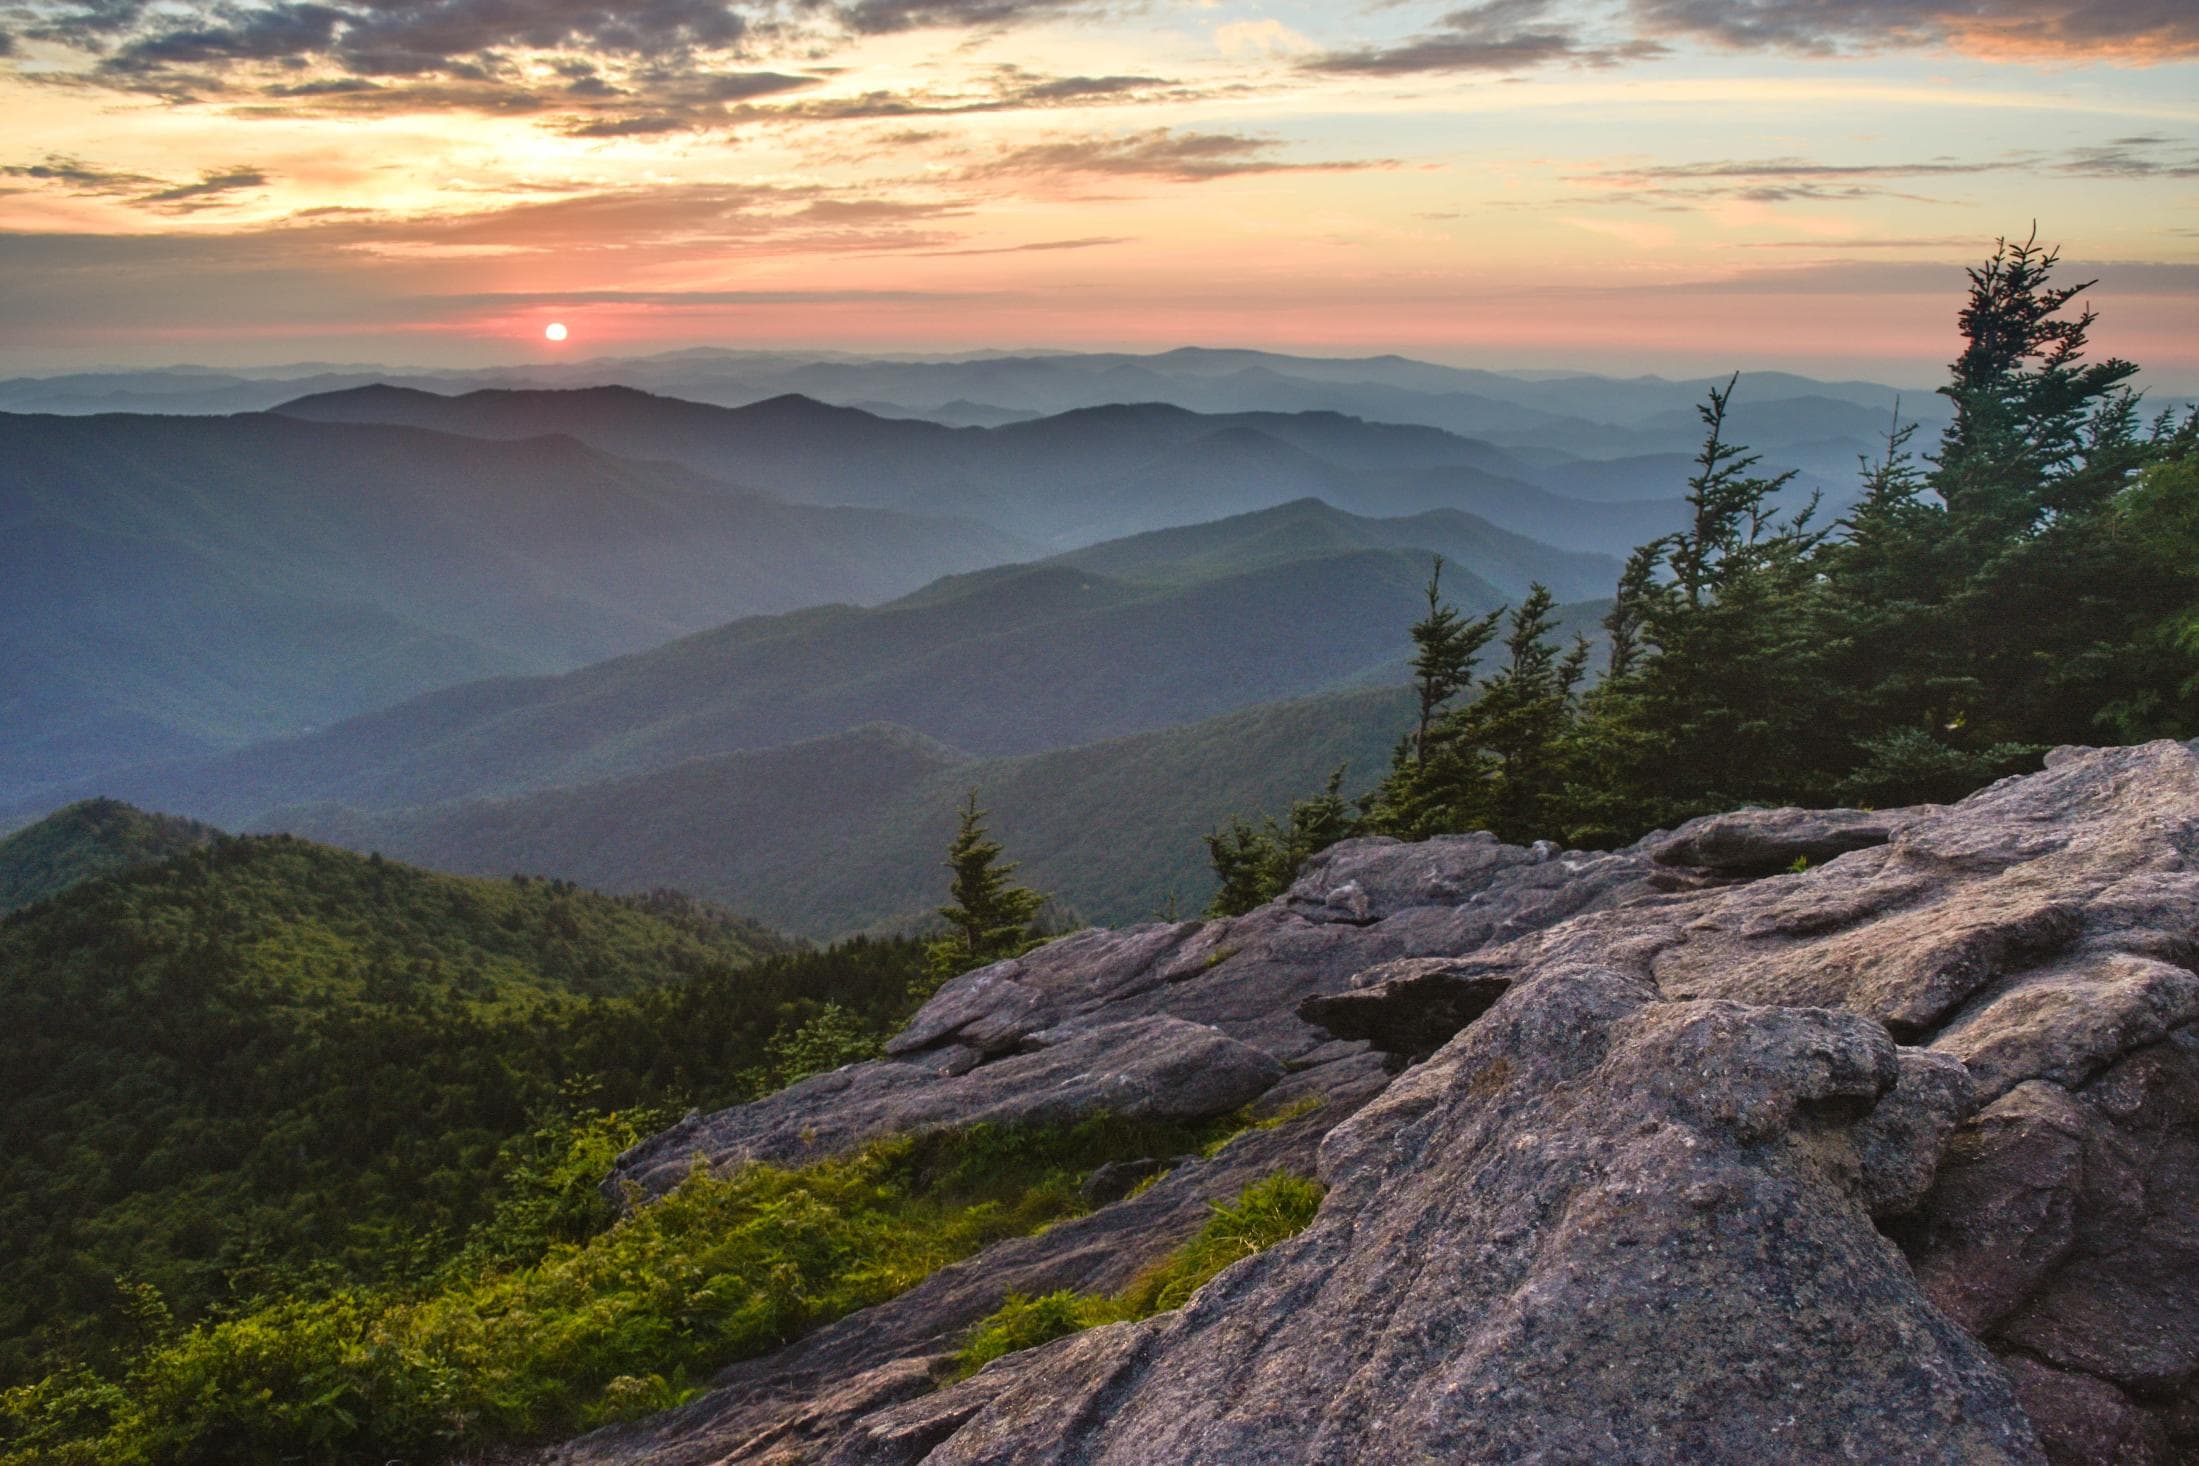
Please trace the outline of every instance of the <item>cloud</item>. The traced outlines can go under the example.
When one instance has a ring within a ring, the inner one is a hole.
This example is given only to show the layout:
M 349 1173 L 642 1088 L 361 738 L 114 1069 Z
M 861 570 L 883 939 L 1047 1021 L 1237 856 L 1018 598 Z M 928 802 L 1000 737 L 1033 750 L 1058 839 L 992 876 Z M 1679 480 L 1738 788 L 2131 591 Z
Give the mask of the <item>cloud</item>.
M 237 61 L 327 59 L 360 76 L 448 75 L 477 78 L 494 74 L 503 64 L 501 52 L 579 49 L 593 55 L 662 60 L 730 47 L 745 36 L 748 20 L 722 0 L 643 0 L 616 4 L 604 0 L 377 0 L 285 0 L 257 7 L 205 3 L 177 18 L 144 19 L 108 56 L 107 67 L 124 72 Z M 104 4 L 65 15 L 46 29 L 56 38 L 95 42 L 114 28 Z
M 2170 143 L 2169 139 L 2153 136 L 2113 139 L 2107 145 L 2075 148 L 2067 159 L 2053 166 L 2055 171 L 2076 176 L 2137 179 L 2152 178 L 2199 178 L 2199 147 L 2188 146 L 2176 155 L 2163 156 L 2159 150 Z
M 1905 48 L 1943 49 L 1999 60 L 2103 59 L 2133 64 L 2149 64 L 2199 56 L 2199 9 L 2188 0 L 1631 0 L 1630 12 L 1646 35 L 1697 38 L 1734 49 L 1771 49 L 1820 55 Z
M 1839 252 L 1924 249 L 1961 250 L 1966 258 L 1976 252 L 1977 240 L 1970 236 L 1918 236 L 1912 237 L 1870 238 L 1846 237 L 1745 242 L 1733 246 L 1742 250 L 1761 251 L 1807 250 L 1831 253 Z
M 173 213 L 188 212 L 215 206 L 226 194 L 262 187 L 270 180 L 263 171 L 239 165 L 204 171 L 197 180 L 179 183 L 149 175 L 100 167 L 73 156 L 52 153 L 39 163 L 0 166 L 0 176 L 29 180 L 85 196 L 119 198 L 132 205 Z
M 1090 0 L 271 0 L 32 0 L 21 11 L 29 36 L 97 56 L 97 76 L 108 85 L 169 95 L 223 95 L 253 71 L 322 68 L 350 81 L 436 78 L 510 88 L 523 85 L 521 58 L 566 56 L 615 66 L 654 101 L 665 84 L 698 85 L 758 36 L 830 44 L 833 38 L 927 28 L 995 27 L 1084 10 Z M 583 90 L 612 84 L 581 78 Z M 758 94 L 734 91 L 720 101 Z
M 161 186 L 163 181 L 146 175 L 101 168 L 69 155 L 49 154 L 41 163 L 0 166 L 0 175 L 59 185 L 75 193 L 90 195 L 122 195 L 137 194 L 148 188 Z
M 1041 77 L 1008 66 L 996 71 L 991 91 L 954 93 L 875 91 L 854 95 L 735 109 L 728 114 L 731 120 L 768 122 L 853 121 L 962 115 L 1044 109 L 1197 100 L 1206 94 L 1159 77 L 1132 75 Z
M 134 201 L 151 206 L 168 206 L 203 207 L 206 201 L 218 195 L 261 187 L 269 183 L 268 175 L 256 169 L 235 167 L 227 170 L 208 170 L 195 182 L 176 185 L 145 195 Z
M 388 115 L 454 111 L 543 116 L 551 129 L 582 139 L 644 136 L 729 126 L 739 111 L 785 120 L 867 118 L 1189 98 L 1163 78 L 1131 75 L 1032 76 L 1012 67 L 994 68 L 994 86 L 971 95 L 881 92 L 793 109 L 757 107 L 764 99 L 821 84 L 824 76 L 740 68 L 739 63 L 765 45 L 817 57 L 857 35 L 934 27 L 992 27 L 1081 9 L 1084 0 L 551 0 L 34 0 L 35 36 L 94 57 L 89 69 L 53 73 L 49 84 L 100 86 L 184 101 L 223 101 L 243 116 Z
M 2199 147 L 2174 145 L 2166 136 L 2121 137 L 2099 145 L 2080 145 L 2055 153 L 2029 151 L 1981 159 L 1938 157 L 1857 164 L 1820 162 L 1798 157 L 1696 161 L 1667 164 L 1615 164 L 1567 176 L 1566 181 L 1592 189 L 1595 202 L 1681 207 L 1709 200 L 1736 199 L 1749 202 L 1844 201 L 1876 197 L 1919 198 L 1894 186 L 1902 180 L 1958 177 L 2010 172 L 2137 180 L 2199 178 Z
M 1276 141 L 1238 133 L 1158 129 L 1121 136 L 1072 138 L 1012 147 L 972 171 L 977 178 L 1022 175 L 1084 175 L 1160 178 L 1184 183 L 1255 174 L 1325 171 L 1352 171 L 1391 166 L 1387 161 L 1297 162 L 1278 156 L 1281 145 Z
M 468 310 L 504 306 L 537 306 L 547 302 L 568 306 L 601 305 L 630 305 L 697 308 L 762 305 L 908 302 L 941 299 L 941 292 L 907 290 L 822 289 L 787 289 L 779 290 L 698 290 L 674 291 L 592 290 L 571 291 L 481 292 L 419 296 L 406 303 Z
M 1590 40 L 1577 25 L 1552 19 L 1553 0 L 1486 0 L 1483 4 L 1450 12 L 1430 31 L 1395 46 L 1329 52 L 1300 63 L 1308 71 L 1330 74 L 1394 76 L 1428 73 L 1511 72 L 1559 63 L 1600 67 L 1660 56 L 1665 48 L 1655 40 Z
M 967 257 L 1083 250 L 1132 243 L 1136 241 L 1122 235 L 1041 241 L 1005 246 L 966 248 L 922 251 L 928 257 Z
M 920 28 L 962 28 L 995 27 L 1089 9 L 1088 0 L 860 0 L 836 7 L 840 20 L 858 33 L 887 33 Z
M 776 73 L 724 73 L 750 36 L 752 21 L 734 0 L 280 0 L 262 4 L 237 0 L 37 0 L 14 14 L 28 18 L 23 35 L 95 57 L 89 71 L 57 72 L 49 77 L 178 99 L 273 99 L 286 107 L 262 106 L 257 115 L 294 115 L 303 111 L 481 110 L 540 111 L 592 101 L 632 106 L 636 90 L 654 107 L 697 105 L 754 97 L 779 84 Z M 551 61 L 570 81 L 544 88 L 529 58 Z

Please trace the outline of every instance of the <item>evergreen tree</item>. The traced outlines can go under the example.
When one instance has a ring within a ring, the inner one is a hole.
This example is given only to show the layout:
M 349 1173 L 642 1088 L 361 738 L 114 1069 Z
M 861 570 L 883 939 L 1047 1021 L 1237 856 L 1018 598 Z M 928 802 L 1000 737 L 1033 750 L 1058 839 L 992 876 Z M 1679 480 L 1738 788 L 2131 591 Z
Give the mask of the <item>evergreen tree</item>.
M 2096 281 L 2058 287 L 2050 284 L 2060 254 L 2037 244 L 2035 233 L 2021 245 L 1999 240 L 1991 260 L 1967 272 L 1971 289 L 1957 320 L 1966 344 L 1941 391 L 1956 409 L 1936 462 L 1931 485 L 1946 507 L 1951 529 L 1981 550 L 2034 530 L 2051 514 L 2096 506 L 2122 486 L 2117 480 L 2135 442 L 2135 404 L 2124 385 L 2139 369 L 2121 358 L 2088 364 L 2084 360 L 2096 314 L 2087 306 L 2071 317 L 2064 314 Z
M 1041 939 L 1034 924 L 1045 899 L 1041 894 L 1011 883 L 1016 864 L 1000 862 L 1003 847 L 989 837 L 976 790 L 970 790 L 946 861 L 953 873 L 949 904 L 937 910 L 950 929 L 949 935 L 932 946 L 928 974 L 936 985 L 950 977 L 1020 953 Z
M 1809 527 L 1815 505 L 1782 519 L 1776 501 L 1794 475 L 1756 473 L 1760 457 L 1727 440 L 1724 427 L 1737 378 L 1711 391 L 1699 411 L 1705 434 L 1688 486 L 1689 524 L 1677 534 L 1643 548 L 1628 562 L 1608 626 L 1614 633 L 1611 671 L 1586 704 L 1568 754 L 1583 768 L 1570 771 L 1566 794 L 1550 801 L 1546 816 L 1561 828 L 1542 831 L 1605 844 L 1716 807 L 1766 797 L 1775 780 L 1795 768 L 1817 768 L 1838 736 L 1814 718 L 1824 644 L 1815 616 L 1815 559 L 1824 537 Z
M 1601 622 L 1608 638 L 1607 678 L 1616 681 L 1626 679 L 1635 669 L 1645 650 L 1643 636 L 1651 600 L 1659 593 L 1658 569 L 1670 542 L 1659 538 L 1635 549 L 1626 561 L 1615 592 L 1613 606 Z
M 1430 580 L 1427 615 L 1413 627 L 1419 714 L 1354 828 L 1408 838 L 1476 829 L 1602 848 L 1692 816 L 1750 803 L 1895 803 L 1952 799 L 2030 764 L 2051 744 L 2199 734 L 2199 414 L 2142 425 L 2127 361 L 2086 362 L 2091 311 L 2071 309 L 2087 287 L 2052 284 L 2057 255 L 2032 241 L 2001 245 L 1971 277 L 1960 320 L 1966 344 L 1945 390 L 1957 413 L 1928 468 L 1917 464 L 1897 406 L 1884 451 L 1864 464 L 1859 502 L 1828 531 L 1812 527 L 1816 502 L 1790 516 L 1780 506 L 1793 474 L 1759 472 L 1760 459 L 1725 434 L 1736 377 L 1711 391 L 1700 410 L 1705 435 L 1687 486 L 1688 524 L 1629 557 L 1606 618 L 1610 654 L 1602 681 L 1584 694 L 1585 642 L 1563 655 L 1552 641 L 1556 610 L 1540 589 L 1511 614 L 1503 665 L 1469 697 L 1473 659 L 1496 634 L 1499 618 L 1467 623 L 1441 605 L 1439 576 Z M 1239 822 L 1208 840 L 1225 883 L 1222 905 L 1240 909 L 1302 863 L 1304 842 L 1271 821 L 1263 830 Z
M 1369 827 L 1381 832 L 1410 838 L 1447 830 L 1490 829 L 1509 839 L 1533 839 L 1542 833 L 1551 802 L 1564 783 L 1564 764 L 1572 730 L 1575 689 L 1585 673 L 1590 648 L 1582 638 L 1563 656 L 1550 638 L 1555 625 L 1555 601 L 1539 583 L 1512 613 L 1505 643 L 1506 660 L 1469 702 L 1442 715 L 1431 725 L 1415 758 L 1397 758 L 1390 776 L 1369 800 Z
M 1239 916 L 1283 894 L 1296 879 L 1308 858 L 1359 831 L 1359 824 L 1341 790 L 1347 768 L 1339 764 L 1318 796 L 1295 802 L 1285 822 L 1269 817 L 1256 827 L 1239 818 L 1204 838 L 1220 886 L 1208 909 L 1208 916 Z M 1397 758 L 1407 760 L 1406 749 L 1401 745 Z
M 1832 634 L 1846 649 L 1837 677 L 1856 689 L 1847 716 L 1854 765 L 1837 787 L 1842 797 L 1878 802 L 1949 798 L 2023 765 L 2052 743 L 2096 741 L 2117 724 L 2114 710 L 2161 702 L 2166 667 L 2141 667 L 2130 654 L 2148 620 L 2164 614 L 2179 593 L 2174 573 L 2150 574 L 2154 562 L 2128 542 L 2117 506 L 2145 464 L 2172 455 L 2175 430 L 2165 421 L 2142 433 L 2128 361 L 2086 362 L 2093 311 L 2073 308 L 2091 284 L 2053 285 L 2058 254 L 2033 239 L 2000 243 L 1987 263 L 1973 270 L 1960 321 L 1965 343 L 1944 390 L 1956 414 L 1922 483 L 1905 462 L 1866 478 L 1866 497 L 1826 559 Z
M 1480 653 L 1495 634 L 1501 611 L 1471 621 L 1442 600 L 1440 585 L 1444 559 L 1437 555 L 1426 588 L 1427 614 L 1410 629 L 1415 651 L 1412 664 L 1419 701 L 1419 714 L 1411 752 L 1416 762 L 1424 756 L 1431 726 L 1439 712 L 1451 699 L 1471 686 L 1473 670 Z

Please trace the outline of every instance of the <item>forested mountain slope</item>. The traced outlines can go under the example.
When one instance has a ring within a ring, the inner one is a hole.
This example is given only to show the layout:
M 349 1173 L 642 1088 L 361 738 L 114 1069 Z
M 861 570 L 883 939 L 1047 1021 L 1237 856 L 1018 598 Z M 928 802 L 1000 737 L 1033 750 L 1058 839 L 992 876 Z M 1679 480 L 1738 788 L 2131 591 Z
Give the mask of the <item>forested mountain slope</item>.
M 963 795 L 977 789 L 1030 883 L 1079 920 L 1113 924 L 1203 909 L 1215 889 L 1202 836 L 1245 810 L 1277 812 L 1342 764 L 1356 780 L 1377 776 L 1413 715 L 1408 692 L 1381 688 L 1255 707 L 1204 722 L 1068 749 L 1010 758 L 976 759 L 902 729 L 876 725 L 777 748 L 700 758 L 649 773 L 498 799 L 376 810 L 311 805 L 273 811 L 264 822 L 356 849 L 378 849 L 437 868 L 461 871 L 543 870 L 613 891 L 670 881 L 752 913 L 780 928 L 819 938 L 870 928 L 897 930 L 924 923 L 937 903 L 940 866 Z
M 481 1217 L 500 1146 L 552 1102 L 571 1063 L 541 1046 L 591 1005 L 744 967 L 786 946 L 763 929 L 676 898 L 616 900 L 544 880 L 464 880 L 280 837 L 221 838 L 167 860 L 94 879 L 0 922 L 0 1024 L 14 1050 L 0 1077 L 0 1236 L 0 1377 L 16 1374 L 27 1350 L 98 1344 L 127 1305 L 115 1282 L 152 1286 L 181 1315 L 324 1264 L 391 1267 L 395 1237 L 431 1240 Z
M 326 801 L 371 808 L 493 796 L 632 775 L 699 758 L 823 737 L 874 722 L 894 723 L 976 756 L 1033 753 L 1191 722 L 1397 672 L 1435 551 L 1455 561 L 1445 582 L 1462 602 L 1486 609 L 1515 598 L 1529 576 L 1592 594 L 1616 575 L 1608 561 L 1551 551 L 1453 513 L 1400 524 L 1369 523 L 1318 505 L 1293 505 L 1212 527 L 1174 532 L 1107 549 L 1101 557 L 1121 575 L 1086 570 L 1076 558 L 973 572 L 876 609 L 833 606 L 740 622 L 554 678 L 493 680 L 447 690 L 301 738 L 108 782 L 111 793 L 240 825 L 282 805 Z
M 149 813 L 110 799 L 92 799 L 65 808 L 37 824 L 0 840 L 0 916 L 60 893 L 84 881 L 129 867 L 161 860 L 219 838 L 220 830 L 193 820 Z
M 884 511 L 793 506 L 664 465 L 621 462 L 563 436 L 499 442 L 376 425 L 320 424 L 282 418 L 0 417 L 0 618 L 10 630 L 0 674 L 11 734 L 0 750 L 0 799 L 107 769 L 301 731 L 432 689 L 489 675 L 562 670 L 740 616 L 837 600 L 874 601 L 911 590 L 940 574 L 1016 558 L 1019 542 L 989 530 Z

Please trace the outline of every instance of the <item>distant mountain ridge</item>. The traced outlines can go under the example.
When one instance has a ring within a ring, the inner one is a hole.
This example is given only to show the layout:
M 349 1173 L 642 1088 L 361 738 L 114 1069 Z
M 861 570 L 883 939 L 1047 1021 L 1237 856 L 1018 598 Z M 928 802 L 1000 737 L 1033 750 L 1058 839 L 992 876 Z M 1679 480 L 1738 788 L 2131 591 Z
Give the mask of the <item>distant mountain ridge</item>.
M 978 525 L 882 510 L 792 505 L 666 464 L 619 460 L 561 434 L 498 442 L 389 425 L 316 423 L 292 418 L 0 417 L 0 619 L 11 632 L 0 660 L 0 704 L 10 709 L 11 736 L 0 746 L 0 800 L 123 766 L 304 730 L 441 686 L 496 674 L 559 671 L 744 615 L 838 600 L 881 601 L 949 572 L 1018 557 L 1023 542 Z
M 1687 452 L 1697 437 L 1694 407 L 1723 375 L 1618 377 L 1582 371 L 1499 371 L 1452 367 L 1395 356 L 1327 358 L 1238 349 L 1186 348 L 1149 354 L 995 351 L 926 358 L 695 348 L 635 358 L 602 357 L 466 370 L 425 370 L 319 363 L 240 371 L 122 371 L 0 381 L 0 409 L 64 412 L 110 411 L 225 412 L 267 409 L 292 399 L 386 382 L 452 396 L 479 388 L 542 389 L 618 385 L 733 408 L 795 393 L 889 417 L 988 427 L 1102 405 L 1158 402 L 1209 414 L 1330 411 L 1393 424 L 1420 424 L 1479 439 L 1539 460 L 1591 461 Z M 1734 433 L 1778 464 L 1801 468 L 1841 495 L 1852 481 L 1856 456 L 1879 447 L 1896 407 L 1931 438 L 1949 421 L 1947 405 L 1928 389 L 1755 370 L 1738 361 L 1744 374 L 1733 412 Z M 1658 497 L 1661 491 L 1645 483 L 1625 497 Z M 2175 394 L 2155 390 L 2155 405 L 2169 405 Z
M 1516 599 L 1536 580 L 1574 601 L 1607 589 L 1617 570 L 1609 559 L 1556 551 L 1453 512 L 1380 522 L 1304 501 L 1210 525 L 1163 531 L 1046 561 L 971 572 L 873 610 L 838 605 L 742 621 L 556 677 L 488 680 L 447 689 L 301 737 L 113 778 L 110 788 L 138 801 L 243 825 L 285 806 L 332 802 L 368 809 L 501 797 L 635 776 L 700 759 L 830 737 L 868 724 L 891 723 L 978 758 L 1037 754 L 1192 723 L 1291 698 L 1399 680 L 1433 552 L 1447 556 L 1446 592 L 1463 607 L 1486 610 Z
M 1353 512 L 1387 515 L 1444 507 L 1476 513 L 1516 532 L 1557 536 L 1563 546 L 1623 555 L 1646 505 L 1613 515 L 1594 503 L 1553 504 L 1536 463 L 1485 442 L 1423 425 L 1380 422 L 1326 410 L 1205 414 L 1160 402 L 1098 405 L 992 427 L 948 427 L 921 419 L 885 418 L 795 394 L 728 408 L 617 386 L 558 391 L 483 389 L 456 396 L 380 385 L 293 400 L 275 412 L 316 421 L 380 422 L 495 439 L 568 432 L 604 452 L 631 458 L 668 458 L 702 474 L 742 482 L 799 502 L 858 504 L 970 518 L 1061 549 L 1150 530 L 1187 525 L 1314 496 Z M 1679 523 L 1685 474 L 1667 477 L 1661 464 L 1633 485 L 1659 501 L 1658 522 Z

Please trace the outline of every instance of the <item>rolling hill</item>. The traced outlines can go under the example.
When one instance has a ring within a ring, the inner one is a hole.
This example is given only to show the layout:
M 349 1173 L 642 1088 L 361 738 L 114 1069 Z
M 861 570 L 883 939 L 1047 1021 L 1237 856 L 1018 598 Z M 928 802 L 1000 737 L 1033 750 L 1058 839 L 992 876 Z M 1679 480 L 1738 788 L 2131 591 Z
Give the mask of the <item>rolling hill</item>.
M 92 799 L 66 807 L 50 817 L 0 841 L 0 916 L 59 894 L 84 881 L 137 865 L 159 861 L 218 839 L 222 832 L 209 825 L 179 817 L 147 813 L 113 799 Z
M 273 812 L 264 823 L 357 849 L 377 849 L 438 868 L 477 873 L 538 869 L 610 890 L 636 890 L 673 881 L 711 899 L 732 900 L 780 928 L 820 939 L 863 929 L 902 930 L 922 923 L 941 899 L 945 852 L 964 793 L 977 790 L 1024 881 L 1051 894 L 1075 919 L 1113 925 L 1202 909 L 1214 889 L 1201 837 L 1234 816 L 1282 812 L 1346 763 L 1354 788 L 1373 784 L 1412 715 L 1409 691 L 1387 687 L 1256 707 L 1188 726 L 1016 758 L 975 759 L 905 729 L 874 725 L 777 748 L 698 758 L 645 774 L 499 799 L 369 811 L 323 805 Z
M 239 826 L 283 805 L 331 801 L 370 809 L 512 794 L 634 775 L 700 758 L 824 737 L 872 723 L 893 723 L 975 756 L 1009 756 L 1077 746 L 1375 680 L 1394 680 L 1422 602 L 1431 551 L 1452 560 L 1445 587 L 1461 607 L 1484 610 L 1508 602 L 1539 578 L 1570 600 L 1603 592 L 1616 574 L 1609 560 L 1554 551 L 1454 513 L 1376 522 L 1304 502 L 1187 530 L 1167 531 L 1057 559 L 954 576 L 877 609 L 833 606 L 741 621 L 555 677 L 490 680 L 447 689 L 301 737 L 108 779 L 101 791 Z
M 872 509 L 790 505 L 667 465 L 623 462 L 560 435 L 501 443 L 390 426 L 326 424 L 284 418 L 0 417 L 0 618 L 11 631 L 0 657 L 0 697 L 11 735 L 0 747 L 0 799 L 118 768 L 310 729 L 435 688 L 492 675 L 560 671 L 741 616 L 837 600 L 880 601 L 948 572 L 1015 558 L 1020 542 L 982 527 Z
M 288 1288 L 341 1299 L 349 1288 L 415 1284 L 489 1221 L 523 1233 L 586 1221 L 602 1204 L 594 1185 L 619 1141 L 594 1108 L 719 1103 L 743 1092 L 743 1067 L 767 1061 L 771 1036 L 834 1001 L 870 1021 L 900 1014 L 921 955 L 907 943 L 800 952 L 757 925 L 664 892 L 619 899 L 536 878 L 462 879 L 288 837 L 217 837 L 166 859 L 94 877 L 0 922 L 0 1022 L 12 1049 L 0 1076 L 0 1390 L 143 1343 L 145 1331 Z M 45 849 L 83 842 L 83 810 L 20 836 Z M 97 813 L 106 826 L 163 827 L 163 817 L 113 807 Z M 535 1190 L 510 1188 L 514 1170 L 533 1176 Z
M 875 505 L 972 518 L 1056 547 L 1071 548 L 1156 528 L 1176 527 L 1314 496 L 1357 512 L 1391 513 L 1445 507 L 1471 512 L 1518 531 L 1526 523 L 1564 532 L 1557 544 L 1612 553 L 1635 528 L 1598 529 L 1602 506 L 1580 503 L 1555 514 L 1530 462 L 1489 444 L 1423 425 L 1379 422 L 1327 411 L 1203 414 L 1155 402 L 1100 405 L 984 429 L 878 416 L 794 394 L 729 409 L 615 386 L 561 391 L 487 389 L 449 396 L 391 385 L 302 397 L 277 413 L 315 421 L 398 424 L 489 438 L 519 438 L 564 431 L 612 455 L 669 458 L 699 473 L 731 478 L 801 502 Z M 1683 476 L 1658 480 L 1650 497 L 1677 496 Z

